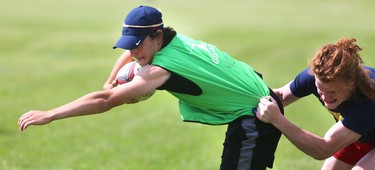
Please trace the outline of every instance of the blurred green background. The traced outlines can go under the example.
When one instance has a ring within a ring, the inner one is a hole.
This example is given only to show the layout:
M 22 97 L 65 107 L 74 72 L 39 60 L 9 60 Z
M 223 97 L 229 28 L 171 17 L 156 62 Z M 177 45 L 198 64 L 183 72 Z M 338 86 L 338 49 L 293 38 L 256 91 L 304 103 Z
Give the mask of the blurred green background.
M 173 27 L 180 33 L 214 44 L 234 57 L 247 63 L 263 74 L 265 80 L 271 88 L 279 87 L 291 81 L 297 73 L 306 67 L 310 57 L 321 45 L 334 42 L 343 37 L 357 38 L 359 45 L 364 48 L 361 54 L 367 65 L 375 66 L 375 28 L 374 17 L 375 1 L 371 0 L 352 1 L 348 0 L 320 0 L 310 1 L 288 0 L 277 1 L 257 0 L 235 0 L 231 1 L 215 0 L 170 0 L 107 0 L 56 1 L 40 0 L 27 1 L 19 0 L 1 0 L 0 12 L 0 170 L 85 170 L 89 169 L 108 170 L 159 170 L 163 169 L 184 170 L 208 170 L 219 169 L 220 159 L 226 126 L 211 126 L 182 122 L 178 113 L 177 100 L 165 91 L 157 92 L 154 97 L 140 104 L 121 106 L 103 114 L 57 121 L 42 127 L 33 126 L 23 133 L 18 130 L 17 121 L 20 115 L 32 109 L 46 110 L 68 102 L 94 90 L 100 90 L 118 56 L 124 51 L 111 49 L 120 36 L 123 19 L 130 10 L 141 4 L 153 6 L 162 10 L 165 25 Z M 313 97 L 308 97 L 286 108 L 286 116 L 301 127 L 322 136 L 334 122 L 332 118 Z M 282 137 L 277 152 L 273 170 L 319 170 L 323 162 L 315 160 L 296 149 L 292 144 Z

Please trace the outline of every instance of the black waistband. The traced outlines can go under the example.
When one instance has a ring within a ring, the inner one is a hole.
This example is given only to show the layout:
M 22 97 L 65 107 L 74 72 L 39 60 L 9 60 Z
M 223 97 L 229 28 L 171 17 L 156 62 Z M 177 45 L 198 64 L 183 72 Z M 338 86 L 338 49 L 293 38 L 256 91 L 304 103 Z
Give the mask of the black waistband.
M 271 90 L 273 89 L 270 89 L 270 95 L 277 103 L 280 110 L 283 115 L 284 113 L 283 104 L 282 103 L 278 96 Z

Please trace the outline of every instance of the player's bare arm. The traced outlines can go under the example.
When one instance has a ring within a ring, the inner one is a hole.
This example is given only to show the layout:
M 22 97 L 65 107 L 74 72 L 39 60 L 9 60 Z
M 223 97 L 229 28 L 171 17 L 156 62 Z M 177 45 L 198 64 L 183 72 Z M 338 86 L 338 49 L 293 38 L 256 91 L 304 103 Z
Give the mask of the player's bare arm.
M 331 156 L 336 152 L 342 148 L 358 140 L 361 136 L 361 135 L 343 126 L 341 122 L 336 123 L 326 134 L 323 138 L 302 129 L 298 127 L 292 123 L 283 116 L 275 103 L 271 102 L 264 98 L 262 98 L 257 111 L 257 117 L 261 120 L 265 122 L 273 124 L 277 128 L 298 148 L 305 153 L 316 159 L 321 160 L 325 159 Z
M 284 107 L 285 107 L 290 104 L 298 100 L 299 98 L 293 95 L 290 89 L 290 86 L 291 82 L 289 82 L 289 83 L 279 88 L 275 89 L 273 89 L 273 90 L 277 96 L 281 99 L 282 102 Z
M 169 78 L 170 74 L 162 68 L 154 66 L 147 66 L 140 71 L 138 75 L 134 77 L 133 81 L 109 90 L 98 91 L 87 94 L 76 100 L 69 103 L 56 108 L 52 109 L 48 111 L 42 111 L 36 110 L 30 111 L 24 114 L 20 117 L 18 122 L 20 130 L 23 131 L 30 125 L 42 125 L 47 124 L 55 120 L 71 117 L 87 115 L 105 112 L 117 106 L 127 103 L 133 103 L 133 99 L 143 95 L 153 90 L 154 90 L 162 84 Z

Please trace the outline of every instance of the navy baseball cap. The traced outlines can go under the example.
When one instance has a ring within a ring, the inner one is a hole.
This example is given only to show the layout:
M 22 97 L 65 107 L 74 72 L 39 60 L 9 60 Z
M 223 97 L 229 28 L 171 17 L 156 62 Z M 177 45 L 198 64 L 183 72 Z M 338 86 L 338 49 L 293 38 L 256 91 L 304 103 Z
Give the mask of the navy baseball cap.
M 138 47 L 149 34 L 154 32 L 159 29 L 163 28 L 162 14 L 159 10 L 149 6 L 140 6 L 135 8 L 127 15 L 123 24 L 122 35 L 113 48 L 120 48 L 130 50 Z

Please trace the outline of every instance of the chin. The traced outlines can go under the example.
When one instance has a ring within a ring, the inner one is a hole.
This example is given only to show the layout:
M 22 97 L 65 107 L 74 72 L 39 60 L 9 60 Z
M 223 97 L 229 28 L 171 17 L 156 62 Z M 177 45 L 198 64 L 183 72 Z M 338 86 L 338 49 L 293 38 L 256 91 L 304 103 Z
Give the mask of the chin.
M 326 106 L 327 108 L 331 110 L 335 109 L 335 107 Z
M 325 106 L 329 109 L 333 109 L 337 108 L 338 105 L 336 104 L 329 104 L 325 103 Z

